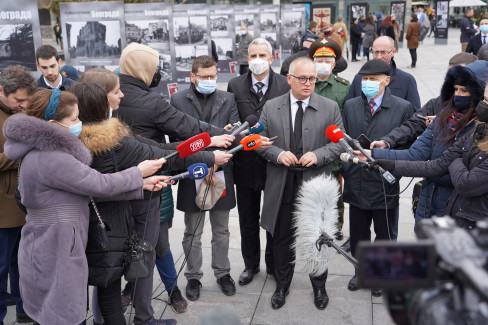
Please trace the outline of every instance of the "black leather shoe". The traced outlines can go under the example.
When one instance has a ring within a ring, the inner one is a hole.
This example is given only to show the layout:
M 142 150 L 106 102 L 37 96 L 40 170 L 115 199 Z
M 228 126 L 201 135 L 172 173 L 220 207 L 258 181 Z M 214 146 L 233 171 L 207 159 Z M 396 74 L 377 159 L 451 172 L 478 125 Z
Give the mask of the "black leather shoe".
M 14 299 L 12 298 L 11 294 L 7 292 L 7 306 L 11 306 L 16 305 L 16 303 Z
M 347 252 L 350 252 L 351 250 L 350 243 L 350 239 L 349 237 L 343 245 L 341 245 L 341 248 Z
M 186 295 L 189 300 L 194 301 L 198 300 L 200 296 L 200 287 L 202 287 L 202 285 L 200 281 L 196 279 L 189 279 L 186 288 Z
M 21 313 L 17 312 L 16 315 L 16 322 L 19 323 L 30 323 L 35 322 L 25 313 Z
M 240 276 L 238 281 L 239 285 L 243 286 L 248 284 L 251 282 L 252 282 L 254 275 L 260 272 L 260 270 L 258 266 L 257 268 L 253 269 L 247 268 L 244 270 Z
M 314 303 L 317 309 L 322 310 L 323 310 L 327 307 L 329 300 L 329 298 L 325 289 L 326 288 L 321 288 L 317 290 L 315 288 L 314 291 Z
M 269 275 L 275 276 L 274 275 L 273 269 L 267 267 L 266 269 L 266 273 Z
M 358 278 L 357 275 L 354 275 L 352 279 L 349 281 L 348 286 L 348 290 L 352 291 L 356 291 L 359 290 Z
M 381 297 L 382 295 L 382 290 L 380 289 L 372 289 L 371 292 L 372 296 L 377 297 Z
M 289 289 L 287 288 L 277 288 L 274 293 L 271 299 L 271 304 L 273 309 L 279 309 L 284 305 L 286 301 L 286 297 L 289 293 Z
M 224 294 L 228 296 L 231 296 L 235 294 L 236 292 L 235 283 L 234 281 L 229 274 L 227 274 L 218 279 L 217 278 L 217 282 L 221 287 L 221 289 Z
M 337 231 L 339 232 L 336 232 L 334 236 L 335 236 L 335 239 L 339 241 L 343 239 L 343 235 L 342 231 Z

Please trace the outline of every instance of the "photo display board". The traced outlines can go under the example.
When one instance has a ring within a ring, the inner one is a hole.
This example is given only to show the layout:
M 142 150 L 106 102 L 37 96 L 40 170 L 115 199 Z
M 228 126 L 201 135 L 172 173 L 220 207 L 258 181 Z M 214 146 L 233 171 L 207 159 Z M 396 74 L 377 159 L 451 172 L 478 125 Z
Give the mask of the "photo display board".
M 232 74 L 232 69 L 237 63 L 236 59 L 235 40 L 235 23 L 233 5 L 214 5 L 210 7 L 210 31 L 211 39 L 214 43 L 218 59 L 217 68 L 219 75 L 219 81 L 222 81 L 223 74 Z
M 36 71 L 36 66 L 35 51 L 42 44 L 37 4 L 37 0 L 18 0 L 14 1 L 0 1 L 0 69 L 10 65 L 21 65 L 25 66 L 31 70 Z
M 317 29 L 322 30 L 327 24 L 331 24 L 333 25 L 335 21 L 334 12 L 335 14 L 335 6 L 331 4 L 319 4 L 317 5 L 312 5 L 312 17 L 313 21 L 317 22 Z
M 406 2 L 404 1 L 397 1 L 391 3 L 391 9 L 390 14 L 395 14 L 398 24 L 399 22 L 400 28 L 400 35 L 398 41 L 399 43 L 403 42 L 404 30 L 405 30 L 404 25 L 405 27 L 405 14 Z
M 125 36 L 124 13 L 124 6 L 123 2 L 85 2 L 83 3 L 60 3 L 60 10 L 62 26 L 63 42 L 65 50 L 65 58 L 67 64 L 75 66 L 83 66 L 87 69 L 93 67 L 104 67 L 113 71 L 118 65 L 122 49 L 126 46 Z
M 449 2 L 447 1 L 439 1 L 437 2 L 436 11 L 436 19 L 435 23 L 436 23 L 435 35 L 436 39 L 446 39 L 446 41 L 448 36 L 449 18 Z
M 280 47 L 281 40 L 279 19 L 280 17 L 280 5 L 262 5 L 260 12 L 260 28 L 261 32 L 260 37 L 265 39 L 270 42 L 273 49 L 274 60 L 271 66 L 280 66 L 280 60 L 279 62 L 281 56 Z
M 351 11 L 349 16 L 350 18 L 349 26 L 352 23 L 355 18 L 357 18 L 359 19 L 361 15 L 365 15 L 363 16 L 366 17 L 368 16 L 368 4 L 366 3 L 354 3 L 350 5 L 350 9 Z
M 168 3 L 143 3 L 139 4 L 125 4 L 125 34 L 127 45 L 134 42 L 148 46 L 159 52 L 159 64 L 161 75 L 161 79 L 160 83 L 156 89 L 164 98 L 169 98 L 170 94 L 170 90 L 177 90 L 176 79 L 176 64 L 174 46 L 172 5 Z
M 298 40 L 300 42 L 302 34 L 305 30 L 306 19 L 305 10 L 305 4 L 287 4 L 281 6 L 281 43 L 283 56 L 282 59 L 286 56 L 290 55 L 292 47 L 294 41 Z

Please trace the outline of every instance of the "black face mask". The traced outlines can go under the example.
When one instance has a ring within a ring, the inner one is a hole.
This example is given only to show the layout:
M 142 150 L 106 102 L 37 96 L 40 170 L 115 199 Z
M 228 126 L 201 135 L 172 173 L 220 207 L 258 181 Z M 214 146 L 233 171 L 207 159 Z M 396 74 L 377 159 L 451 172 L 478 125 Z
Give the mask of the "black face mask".
M 323 32 L 324 36 L 330 36 L 328 35 L 332 34 L 332 30 L 330 31 L 325 31 Z
M 153 77 L 150 85 L 149 86 L 150 88 L 154 88 L 158 86 L 160 82 L 162 77 L 161 76 L 161 71 L 159 67 L 158 68 Z
M 475 110 L 478 120 L 482 122 L 488 122 L 488 105 L 486 102 L 482 101 L 481 100 Z

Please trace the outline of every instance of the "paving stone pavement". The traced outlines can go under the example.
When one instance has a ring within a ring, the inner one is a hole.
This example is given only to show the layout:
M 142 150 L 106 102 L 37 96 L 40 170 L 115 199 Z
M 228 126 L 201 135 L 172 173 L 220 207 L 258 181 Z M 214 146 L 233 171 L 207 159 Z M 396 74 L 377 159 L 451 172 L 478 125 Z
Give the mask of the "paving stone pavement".
M 154 297 L 159 296 L 152 301 L 156 318 L 175 318 L 180 325 L 199 324 L 201 317 L 210 311 L 229 304 L 235 311 L 243 324 L 267 325 L 272 324 L 295 324 L 306 325 L 311 324 L 384 325 L 392 323 L 381 298 L 372 297 L 369 290 L 362 290 L 351 292 L 347 290 L 347 284 L 354 272 L 351 264 L 333 250 L 330 254 L 329 273 L 326 287 L 331 301 L 325 311 L 319 311 L 314 307 L 312 288 L 307 274 L 295 272 L 289 295 L 283 308 L 276 310 L 271 309 L 270 299 L 275 289 L 274 277 L 266 275 L 263 256 L 261 263 L 261 272 L 256 275 L 252 283 L 242 287 L 237 284 L 238 278 L 244 267 L 240 251 L 240 240 L 237 208 L 230 211 L 229 227 L 231 236 L 229 254 L 232 268 L 231 275 L 236 282 L 237 294 L 231 297 L 226 296 L 221 292 L 211 269 L 211 238 L 210 225 L 207 218 L 202 241 L 204 259 L 201 298 L 197 301 L 189 303 L 188 311 L 182 314 L 175 314 L 170 307 L 166 308 L 167 293 L 162 293 L 164 288 L 158 275 L 154 275 Z M 422 104 L 439 94 L 446 71 L 449 58 L 460 51 L 459 30 L 449 29 L 449 45 L 434 45 L 434 38 L 426 38 L 418 50 L 417 69 L 405 69 L 411 63 L 408 49 L 402 47 L 395 57 L 397 67 L 413 74 L 417 82 Z M 413 227 L 414 220 L 411 211 L 411 194 L 413 185 L 400 196 L 400 212 L 399 241 L 414 240 Z M 178 271 L 183 261 L 183 253 L 181 244 L 184 228 L 183 213 L 176 211 L 173 226 L 170 232 L 171 247 Z M 365 61 L 350 63 L 347 70 L 339 75 L 351 81 Z M 8 308 L 5 324 L 15 324 L 15 305 Z M 184 269 L 179 279 L 179 286 L 184 294 L 187 280 L 183 277 Z M 344 233 L 348 234 L 349 227 L 348 218 L 348 208 L 346 204 Z M 405 178 L 401 180 L 401 189 L 406 187 L 410 179 Z M 265 247 L 265 232 L 261 231 L 262 247 Z M 90 312 L 87 324 L 91 325 L 93 321 Z M 219 84 L 219 88 L 225 90 L 227 84 Z M 172 191 L 176 199 L 176 187 Z

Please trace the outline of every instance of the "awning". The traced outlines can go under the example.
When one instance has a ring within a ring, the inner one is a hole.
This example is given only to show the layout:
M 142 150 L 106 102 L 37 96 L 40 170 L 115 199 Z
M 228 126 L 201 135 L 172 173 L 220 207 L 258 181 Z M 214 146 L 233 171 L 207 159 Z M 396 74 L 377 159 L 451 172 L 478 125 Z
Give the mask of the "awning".
M 451 0 L 453 1 L 449 1 L 449 7 L 478 7 L 482 6 L 483 7 L 487 5 L 486 3 L 480 0 Z

